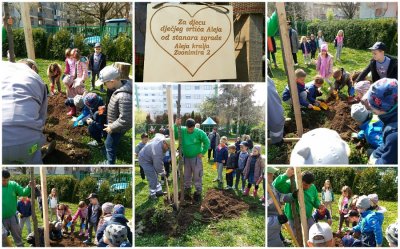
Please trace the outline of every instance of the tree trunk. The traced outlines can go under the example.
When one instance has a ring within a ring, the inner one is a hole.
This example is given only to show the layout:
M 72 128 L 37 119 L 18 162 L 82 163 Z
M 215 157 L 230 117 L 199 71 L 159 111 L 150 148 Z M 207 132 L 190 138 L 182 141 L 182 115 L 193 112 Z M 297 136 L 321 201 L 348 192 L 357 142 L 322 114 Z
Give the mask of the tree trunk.
M 8 51 L 9 53 L 9 61 L 11 62 L 15 62 L 14 42 L 14 39 L 12 30 L 12 26 L 8 24 L 9 12 L 9 3 L 5 2 L 4 3 L 4 14 L 5 16 L 4 20 L 6 25 L 7 35 L 9 47 Z

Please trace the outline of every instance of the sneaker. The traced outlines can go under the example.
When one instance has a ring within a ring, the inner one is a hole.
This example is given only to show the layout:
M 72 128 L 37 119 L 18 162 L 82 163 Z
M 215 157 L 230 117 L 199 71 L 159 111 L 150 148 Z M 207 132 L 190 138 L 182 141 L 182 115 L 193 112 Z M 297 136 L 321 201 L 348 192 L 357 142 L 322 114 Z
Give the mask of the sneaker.
M 90 238 L 86 239 L 88 240 L 83 241 L 84 244 L 91 244 L 92 242 Z
M 166 193 L 162 191 L 157 191 L 155 194 L 156 197 L 160 197 L 165 195 Z
M 97 141 L 95 140 L 91 141 L 86 144 L 90 146 L 97 147 L 99 145 Z
M 295 63 L 294 66 L 298 66 L 298 63 Z

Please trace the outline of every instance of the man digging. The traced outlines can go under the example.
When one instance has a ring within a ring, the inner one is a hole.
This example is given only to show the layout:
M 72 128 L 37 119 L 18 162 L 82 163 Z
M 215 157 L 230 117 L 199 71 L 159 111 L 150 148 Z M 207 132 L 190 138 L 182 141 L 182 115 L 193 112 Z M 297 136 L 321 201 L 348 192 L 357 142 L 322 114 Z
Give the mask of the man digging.
M 185 200 L 190 200 L 191 198 L 192 178 L 194 182 L 195 190 L 193 197 L 194 202 L 201 202 L 202 185 L 203 169 L 202 157 L 207 153 L 210 146 L 210 142 L 205 132 L 200 129 L 195 128 L 195 121 L 192 119 L 187 119 L 185 127 L 181 127 L 182 143 L 181 147 L 184 161 L 184 192 Z M 181 119 L 177 118 L 174 127 L 175 138 L 178 138 L 178 126 L 181 125 Z

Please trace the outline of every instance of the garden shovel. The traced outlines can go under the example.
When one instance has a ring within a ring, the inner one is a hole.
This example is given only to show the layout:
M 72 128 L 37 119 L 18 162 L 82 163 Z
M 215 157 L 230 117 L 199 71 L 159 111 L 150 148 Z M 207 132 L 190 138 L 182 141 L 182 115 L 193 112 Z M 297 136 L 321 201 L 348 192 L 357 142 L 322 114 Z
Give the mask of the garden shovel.
M 324 110 L 328 110 L 328 105 L 324 102 L 320 102 L 320 107 Z

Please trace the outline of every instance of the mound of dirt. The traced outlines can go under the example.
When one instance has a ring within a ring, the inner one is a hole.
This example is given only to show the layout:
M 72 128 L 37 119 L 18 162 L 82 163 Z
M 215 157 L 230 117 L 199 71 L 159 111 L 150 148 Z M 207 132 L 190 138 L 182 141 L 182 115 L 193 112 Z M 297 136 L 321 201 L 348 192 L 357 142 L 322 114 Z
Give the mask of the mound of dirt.
M 192 224 L 194 220 L 204 223 L 208 223 L 212 221 L 217 221 L 224 218 L 232 218 L 239 217 L 243 211 L 251 209 L 247 203 L 239 199 L 231 193 L 226 191 L 212 189 L 207 192 L 201 205 L 193 203 L 188 203 L 182 205 L 178 213 L 170 206 L 166 203 L 166 207 L 157 207 L 148 209 L 141 215 L 136 215 L 136 231 L 153 234 L 154 233 L 162 233 L 170 236 L 177 237 L 187 231 L 188 227 Z
M 334 102 L 329 102 L 328 104 L 329 108 L 329 112 L 327 112 L 327 119 L 330 120 L 329 125 L 325 128 L 329 128 L 338 132 L 342 138 L 348 142 L 351 138 L 351 133 L 357 131 L 359 125 L 351 116 L 351 105 L 346 102 L 342 101 L 338 101 Z
M 56 146 L 55 150 L 43 159 L 44 164 L 81 164 L 88 163 L 90 152 L 86 144 L 80 142 L 83 136 L 88 135 L 87 127 L 77 127 L 73 128 L 72 125 L 71 117 L 67 116 L 68 108 L 63 104 L 66 99 L 66 94 L 59 93 L 59 94 L 48 98 L 48 110 L 46 123 L 44 133 L 48 143 L 56 139 Z
M 249 205 L 246 203 L 236 198 L 237 197 L 230 192 L 212 189 L 207 192 L 205 197 L 201 205 L 200 211 L 203 217 L 206 218 L 220 219 L 221 218 L 232 218 L 239 217 L 242 212 L 249 209 Z
M 74 235 L 64 235 L 62 240 L 56 241 L 51 240 L 50 243 L 51 247 L 90 247 L 82 242 L 87 239 L 87 237 L 81 236 L 80 237 L 78 232 L 75 232 Z

